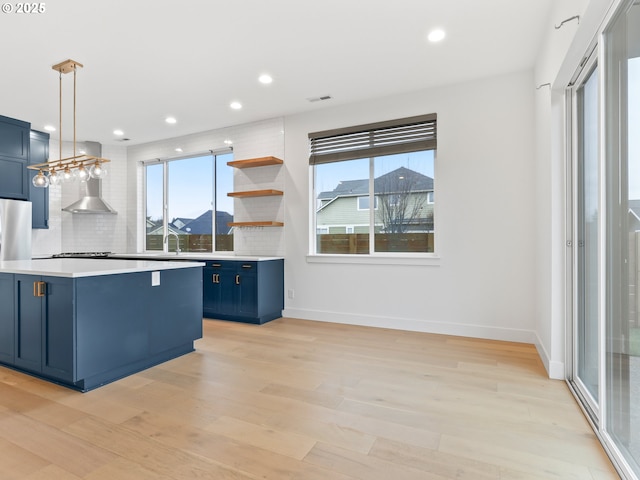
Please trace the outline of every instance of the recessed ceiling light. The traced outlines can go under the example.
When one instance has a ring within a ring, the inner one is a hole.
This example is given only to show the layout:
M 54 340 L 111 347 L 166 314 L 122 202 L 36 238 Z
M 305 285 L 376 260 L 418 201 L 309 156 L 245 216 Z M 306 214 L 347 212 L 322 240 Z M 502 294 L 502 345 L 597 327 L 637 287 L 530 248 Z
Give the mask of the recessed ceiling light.
M 242 104 L 239 102 L 235 101 L 230 103 L 230 108 L 237 110 L 241 109 L 242 108 Z
M 444 39 L 446 35 L 443 29 L 435 29 L 429 33 L 427 39 L 431 42 L 438 42 Z
M 233 144 L 232 140 L 228 139 L 225 139 L 224 142 L 225 145 L 231 145 Z
M 175 117 L 166 117 L 165 119 L 166 123 L 173 124 L 177 123 L 177 121 Z
M 258 78 L 259 82 L 263 84 L 269 84 L 273 82 L 273 78 L 269 75 L 267 74 L 263 74 Z
M 56 131 L 56 128 L 54 126 L 50 125 L 45 125 L 44 128 L 47 131 L 52 132 Z
M 125 135 L 124 134 L 124 132 L 122 131 L 123 130 L 117 129 L 113 131 L 113 134 L 119 136 Z
M 175 151 L 179 153 L 183 152 L 183 149 L 179 147 L 178 147 L 174 149 L 176 150 Z

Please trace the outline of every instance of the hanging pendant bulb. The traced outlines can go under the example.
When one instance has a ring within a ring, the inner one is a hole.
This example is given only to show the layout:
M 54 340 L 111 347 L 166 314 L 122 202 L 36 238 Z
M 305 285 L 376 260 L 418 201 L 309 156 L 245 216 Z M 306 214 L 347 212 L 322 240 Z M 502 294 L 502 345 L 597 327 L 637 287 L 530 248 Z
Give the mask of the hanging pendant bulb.
M 105 177 L 107 172 L 106 171 L 106 170 L 102 165 L 100 161 L 96 161 L 91 167 L 89 171 L 89 174 L 91 178 L 99 179 Z
M 49 183 L 49 179 L 43 174 L 42 170 L 39 170 L 37 174 L 33 177 L 32 182 L 33 185 L 38 188 L 44 188 L 48 187 Z
M 66 183 L 70 183 L 74 181 L 75 179 L 74 175 L 73 174 L 68 166 L 66 166 L 63 172 L 62 177 L 62 181 Z
M 54 186 L 59 184 L 61 180 L 61 178 L 57 171 L 53 168 L 50 172 L 48 177 L 50 185 Z
M 85 168 L 83 163 L 80 163 L 80 164 L 77 169 L 73 171 L 73 175 L 81 182 L 86 182 L 89 177 L 89 173 L 86 168 Z

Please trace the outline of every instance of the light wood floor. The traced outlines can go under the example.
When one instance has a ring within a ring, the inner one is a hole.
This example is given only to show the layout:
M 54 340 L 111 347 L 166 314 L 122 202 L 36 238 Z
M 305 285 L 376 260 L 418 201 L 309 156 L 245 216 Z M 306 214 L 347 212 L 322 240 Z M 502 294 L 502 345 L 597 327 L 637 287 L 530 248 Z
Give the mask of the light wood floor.
M 204 320 L 204 339 L 198 341 L 195 352 L 88 393 L 82 394 L 0 367 L 0 479 L 59 480 L 76 479 L 99 480 L 196 479 L 402 480 L 406 479 L 529 480 L 569 479 L 598 480 L 618 478 L 563 381 L 549 381 L 533 346 L 527 345 L 285 319 L 259 326 Z

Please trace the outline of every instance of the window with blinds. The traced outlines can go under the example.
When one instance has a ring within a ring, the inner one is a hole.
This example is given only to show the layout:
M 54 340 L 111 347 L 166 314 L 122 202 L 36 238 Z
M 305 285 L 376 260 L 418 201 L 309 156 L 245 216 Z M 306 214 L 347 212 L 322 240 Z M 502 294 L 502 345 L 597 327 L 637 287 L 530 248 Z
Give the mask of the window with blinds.
M 434 169 L 437 134 L 436 113 L 401 119 L 311 133 L 309 162 L 314 174 L 315 227 L 316 233 L 313 251 L 317 254 L 367 254 L 400 252 L 405 253 L 434 253 Z

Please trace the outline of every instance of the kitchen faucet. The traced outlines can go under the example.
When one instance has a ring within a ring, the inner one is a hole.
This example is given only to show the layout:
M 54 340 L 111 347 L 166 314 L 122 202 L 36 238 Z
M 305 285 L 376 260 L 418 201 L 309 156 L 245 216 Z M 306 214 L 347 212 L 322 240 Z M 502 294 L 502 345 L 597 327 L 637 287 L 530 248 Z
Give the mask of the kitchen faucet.
M 181 250 L 180 249 L 179 240 L 179 236 L 174 232 L 170 232 L 164 237 L 164 241 L 163 243 L 167 244 L 167 249 L 168 247 L 168 240 L 170 235 L 172 235 L 176 237 L 176 254 L 179 254 Z

